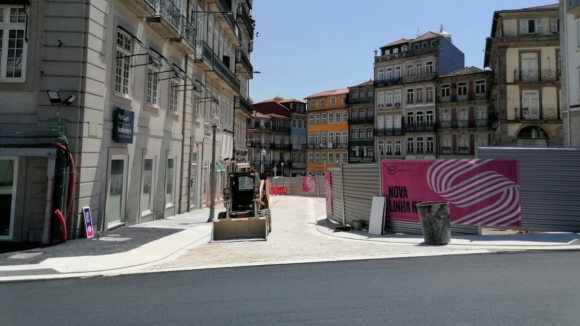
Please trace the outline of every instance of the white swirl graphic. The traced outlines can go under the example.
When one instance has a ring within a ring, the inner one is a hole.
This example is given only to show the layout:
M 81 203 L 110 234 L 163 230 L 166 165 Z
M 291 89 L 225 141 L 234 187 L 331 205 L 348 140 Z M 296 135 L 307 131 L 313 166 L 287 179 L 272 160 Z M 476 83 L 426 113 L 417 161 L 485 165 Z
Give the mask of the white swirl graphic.
M 454 224 L 481 226 L 507 226 L 516 223 L 520 220 L 521 209 L 520 202 L 520 190 L 519 185 L 495 171 L 481 171 L 481 167 L 493 161 L 489 159 L 474 159 L 470 160 L 441 160 L 432 164 L 427 171 L 427 183 L 430 189 L 444 198 L 451 203 L 460 208 L 471 208 L 472 212 L 453 221 Z

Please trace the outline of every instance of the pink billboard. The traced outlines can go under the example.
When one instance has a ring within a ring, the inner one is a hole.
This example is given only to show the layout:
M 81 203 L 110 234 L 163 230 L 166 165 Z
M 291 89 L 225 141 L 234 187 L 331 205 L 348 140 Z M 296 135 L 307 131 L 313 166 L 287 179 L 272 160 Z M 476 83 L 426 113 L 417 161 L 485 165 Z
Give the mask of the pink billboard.
M 520 226 L 521 214 L 519 176 L 517 160 L 513 159 L 455 159 L 453 160 L 385 160 L 381 162 L 382 188 L 382 194 L 387 200 L 387 219 L 403 221 L 419 222 L 416 204 L 421 202 L 432 201 L 447 201 L 450 205 L 450 220 L 452 224 L 477 226 L 516 227 Z

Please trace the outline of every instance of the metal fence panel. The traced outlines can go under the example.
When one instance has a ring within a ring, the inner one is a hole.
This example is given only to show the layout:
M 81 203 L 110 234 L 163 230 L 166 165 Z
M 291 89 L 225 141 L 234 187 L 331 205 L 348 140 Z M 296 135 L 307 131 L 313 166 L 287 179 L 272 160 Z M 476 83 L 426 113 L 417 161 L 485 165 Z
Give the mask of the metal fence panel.
M 479 147 L 478 152 L 478 158 L 512 158 L 518 160 L 521 192 L 522 224 L 521 229 L 541 231 L 580 232 L 580 226 L 580 168 L 580 148 L 518 148 L 496 147 Z
M 326 169 L 331 173 L 331 186 L 332 208 L 332 216 L 329 216 L 328 218 L 340 224 L 344 225 L 344 206 L 343 187 L 342 172 L 340 168 L 330 168 Z
M 345 215 L 345 223 L 350 224 L 355 220 L 359 220 L 363 222 L 364 227 L 368 227 L 369 222 L 373 196 L 380 196 L 380 172 L 378 163 L 372 164 L 351 164 L 343 166 L 344 205 Z

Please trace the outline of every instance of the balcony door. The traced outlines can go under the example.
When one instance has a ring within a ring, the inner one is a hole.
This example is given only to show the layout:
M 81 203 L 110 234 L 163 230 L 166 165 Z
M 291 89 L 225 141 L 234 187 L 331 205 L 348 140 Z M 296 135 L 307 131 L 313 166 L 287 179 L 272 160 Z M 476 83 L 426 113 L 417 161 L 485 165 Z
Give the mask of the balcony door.
M 128 170 L 127 166 L 128 162 L 128 156 L 124 155 L 111 155 L 110 157 L 108 169 L 108 189 L 106 201 L 106 228 L 108 229 L 116 227 L 124 223 L 127 186 L 127 174 Z
M 524 119 L 540 119 L 539 104 L 539 91 L 522 91 L 522 114 Z
M 532 52 L 528 53 L 521 53 L 521 75 L 520 77 L 522 81 L 539 81 L 538 60 L 538 53 Z

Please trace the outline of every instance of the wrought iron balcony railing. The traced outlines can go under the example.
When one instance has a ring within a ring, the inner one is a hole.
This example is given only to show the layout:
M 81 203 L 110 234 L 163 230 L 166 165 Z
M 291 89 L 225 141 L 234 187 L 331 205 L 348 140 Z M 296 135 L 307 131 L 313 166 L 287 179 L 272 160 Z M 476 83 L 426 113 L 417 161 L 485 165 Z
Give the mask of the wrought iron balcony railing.
M 405 58 L 421 55 L 426 54 L 435 53 L 438 51 L 438 47 L 430 47 L 428 48 L 424 48 L 396 53 L 397 54 L 391 54 L 380 56 L 376 56 L 375 59 L 375 63 L 380 62 L 388 61 Z
M 240 81 L 224 62 L 218 57 L 205 41 L 201 40 L 196 42 L 196 60 L 202 60 L 208 65 L 231 87 L 239 93 L 240 87 Z
M 402 79 L 401 77 L 397 77 L 395 78 L 387 78 L 375 81 L 374 84 L 375 87 L 386 87 L 394 85 L 398 85 L 402 83 Z
M 234 99 L 234 108 L 235 110 L 239 110 L 249 116 L 253 115 L 252 114 L 252 107 L 250 103 L 242 96 L 235 96 Z
M 238 47 L 237 49 L 236 47 L 236 63 L 238 63 L 242 64 L 243 68 L 245 69 L 245 73 L 248 73 L 251 77 L 253 74 L 253 66 L 250 61 L 245 51 L 244 51 L 242 47 Z
M 452 154 L 452 148 L 450 147 L 441 147 L 440 151 L 442 155 L 443 154 Z
M 405 131 L 408 132 L 417 132 L 434 131 L 435 129 L 435 123 L 433 122 L 416 122 L 412 123 L 406 123 L 404 126 Z
M 470 150 L 469 147 L 458 147 L 457 153 L 460 155 L 468 155 L 470 154 Z
M 241 5 L 239 6 L 238 7 L 237 14 L 237 18 L 241 20 L 246 27 L 249 33 L 249 35 L 253 36 L 254 34 L 254 24 L 252 19 L 250 16 L 249 12 L 246 7 L 247 6 Z
M 432 73 L 427 73 L 412 75 L 403 76 L 402 81 L 402 82 L 406 84 L 407 83 L 417 82 L 431 80 L 433 79 L 438 75 L 434 72 L 430 72 Z
M 552 70 L 554 69 L 534 70 L 517 70 L 517 68 L 514 72 L 514 80 L 517 82 L 553 82 L 560 81 L 560 69 Z
M 374 116 L 368 117 L 350 117 L 348 120 L 349 124 L 370 124 L 374 123 Z

